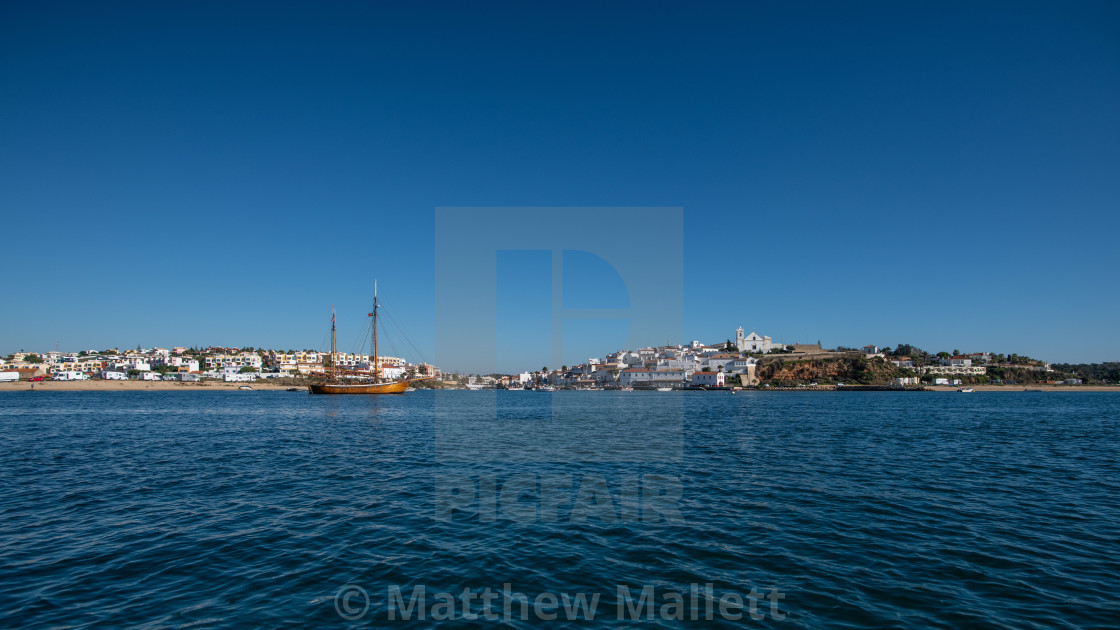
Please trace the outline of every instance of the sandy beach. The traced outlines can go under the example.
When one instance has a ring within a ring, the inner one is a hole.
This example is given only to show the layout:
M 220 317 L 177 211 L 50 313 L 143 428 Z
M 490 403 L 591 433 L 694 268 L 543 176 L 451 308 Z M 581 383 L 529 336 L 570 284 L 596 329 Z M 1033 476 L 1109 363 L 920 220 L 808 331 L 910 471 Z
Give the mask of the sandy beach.
M 197 391 L 236 390 L 243 385 L 249 385 L 255 390 L 285 390 L 292 386 L 273 384 L 262 381 L 246 383 L 211 381 L 206 382 L 144 381 L 92 380 L 84 381 L 55 381 L 0 383 L 0 391 L 76 391 Z
M 1022 392 L 1026 389 L 1035 390 L 1040 390 L 1044 392 L 1120 392 L 1120 386 L 1113 385 L 1007 385 L 966 385 L 976 392 Z M 957 392 L 961 386 L 926 386 L 930 391 Z

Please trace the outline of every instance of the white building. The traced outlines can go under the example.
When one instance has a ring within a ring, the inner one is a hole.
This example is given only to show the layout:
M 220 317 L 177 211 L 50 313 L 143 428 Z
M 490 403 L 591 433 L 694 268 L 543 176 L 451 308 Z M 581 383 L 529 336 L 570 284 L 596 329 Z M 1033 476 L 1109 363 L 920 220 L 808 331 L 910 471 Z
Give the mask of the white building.
M 745 386 L 754 386 L 758 384 L 757 370 L 758 360 L 752 357 L 743 357 L 735 360 L 731 365 L 731 371 L 740 375 L 741 384 Z
M 623 369 L 642 366 L 641 356 L 637 353 L 629 351 L 623 351 L 618 354 L 616 361 L 620 369 Z M 608 363 L 614 362 L 608 356 Z
M 701 367 L 705 366 L 709 367 L 711 371 L 729 370 L 731 365 L 736 361 L 741 358 L 739 355 L 728 353 L 720 353 L 708 357 L 701 362 Z
M 382 377 L 392 380 L 398 379 L 404 376 L 405 372 L 405 367 L 398 365 L 381 365 L 381 373 Z
M 258 370 L 262 367 L 262 362 L 261 358 L 258 354 L 250 352 L 240 352 L 236 354 L 217 354 L 209 356 L 205 358 L 205 367 L 207 370 L 220 369 L 227 367 L 251 367 Z
M 607 386 L 618 382 L 618 375 L 613 374 L 611 370 L 601 369 L 603 370 L 598 370 L 593 374 L 593 378 L 602 386 Z
M 694 372 L 691 378 L 693 386 L 716 387 L 723 387 L 725 384 L 725 374 L 722 372 Z
M 741 357 L 734 360 L 731 364 L 731 371 L 736 373 L 743 374 L 749 369 L 758 365 L 758 359 L 751 357 Z
M 652 384 L 658 387 L 671 387 L 684 385 L 687 378 L 687 371 L 678 369 L 665 369 L 661 370 L 654 370 L 652 374 Z
M 181 356 L 176 356 L 172 357 L 165 357 L 159 361 L 164 365 L 179 368 L 185 368 L 189 372 L 198 372 L 200 369 L 200 365 L 198 361 L 194 359 L 185 358 Z
M 151 364 L 145 359 L 138 359 L 130 358 L 122 361 L 114 362 L 113 367 L 117 369 L 126 371 L 131 370 L 136 370 L 142 372 L 151 372 Z
M 228 366 L 224 366 L 218 371 L 224 376 L 232 374 L 240 374 L 242 368 L 235 365 Z
M 687 372 L 699 369 L 697 361 L 691 357 L 685 358 L 659 359 L 657 362 L 657 369 L 662 370 L 683 370 Z
M 739 327 L 736 332 L 736 346 L 739 352 L 764 353 L 768 353 L 772 351 L 773 347 L 772 338 L 769 336 L 761 336 L 756 331 L 752 331 L 749 335 L 744 335 L 743 327 Z
M 920 374 L 949 375 L 982 375 L 986 374 L 986 367 L 983 366 L 945 365 L 933 366 L 918 368 Z
M 624 387 L 669 387 L 683 385 L 687 374 L 682 370 L 652 370 L 639 368 L 623 369 L 619 374 L 619 386 Z

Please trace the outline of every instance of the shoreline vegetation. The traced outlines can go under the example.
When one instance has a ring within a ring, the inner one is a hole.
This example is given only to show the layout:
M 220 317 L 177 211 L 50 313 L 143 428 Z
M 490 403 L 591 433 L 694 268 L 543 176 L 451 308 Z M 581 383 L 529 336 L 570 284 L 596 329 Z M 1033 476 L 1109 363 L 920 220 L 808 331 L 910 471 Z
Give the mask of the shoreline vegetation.
M 294 387 L 306 392 L 306 383 L 278 383 L 259 381 L 248 383 L 213 381 L 190 382 L 86 380 L 82 381 L 51 381 L 33 382 L 23 381 L 0 383 L 0 391 L 61 391 L 70 392 L 93 391 L 193 391 L 200 392 L 226 390 L 238 392 L 240 387 L 248 385 L 255 391 L 283 391 Z M 976 392 L 1023 392 L 1027 389 L 1045 392 L 1120 392 L 1120 385 L 1053 385 L 1041 384 L 1019 385 L 977 385 L 968 386 Z M 777 392 L 836 391 L 834 386 L 827 385 L 815 387 L 779 387 L 735 388 L 735 391 L 772 391 Z M 940 392 L 958 392 L 959 386 L 927 386 L 921 391 Z M 881 391 L 904 391 L 885 389 Z

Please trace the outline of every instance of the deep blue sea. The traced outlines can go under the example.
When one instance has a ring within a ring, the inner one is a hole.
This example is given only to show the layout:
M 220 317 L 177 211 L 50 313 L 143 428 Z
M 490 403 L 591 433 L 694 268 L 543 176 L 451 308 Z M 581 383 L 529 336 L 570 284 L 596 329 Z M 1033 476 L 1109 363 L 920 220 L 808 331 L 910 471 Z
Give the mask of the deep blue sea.
M 328 397 L 286 392 L 38 392 L 0 393 L 0 626 L 13 628 L 234 627 L 302 628 L 507 625 L 511 627 L 637 626 L 868 628 L 1116 628 L 1120 620 L 1120 395 L 1107 393 L 985 393 L 415 392 L 402 396 Z M 596 607 L 593 621 L 578 604 L 580 594 Z

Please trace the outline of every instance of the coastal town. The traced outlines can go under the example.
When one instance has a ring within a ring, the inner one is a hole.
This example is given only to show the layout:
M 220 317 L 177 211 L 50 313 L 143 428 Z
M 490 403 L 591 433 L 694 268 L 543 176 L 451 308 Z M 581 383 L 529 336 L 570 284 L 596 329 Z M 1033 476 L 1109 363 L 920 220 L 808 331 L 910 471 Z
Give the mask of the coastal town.
M 415 379 L 419 387 L 481 389 L 698 390 L 873 387 L 904 388 L 947 386 L 1038 384 L 1076 386 L 1091 380 L 1101 384 L 1116 383 L 1116 375 L 1106 371 L 1103 378 L 1088 379 L 1076 370 L 1013 354 L 949 351 L 930 353 L 909 345 L 823 348 L 820 342 L 783 344 L 753 330 L 748 333 L 740 326 L 732 337 L 717 343 L 690 343 L 617 350 L 575 365 L 506 374 L 472 374 L 446 373 L 431 364 L 390 356 L 379 356 L 379 373 L 384 379 Z M 351 375 L 374 374 L 371 355 L 352 353 L 244 348 L 139 348 L 126 350 L 113 349 L 70 352 L 16 352 L 0 359 L 0 381 L 150 381 L 249 383 L 277 378 L 276 384 L 297 384 L 333 366 Z
M 1044 384 L 1081 385 L 1084 381 L 1054 369 L 1050 364 L 1025 357 L 979 352 L 964 354 L 958 350 L 931 354 L 905 344 L 892 349 L 871 344 L 856 348 L 843 347 L 825 348 L 819 343 L 780 344 L 754 330 L 747 334 L 740 326 L 732 339 L 715 344 L 692 341 L 686 345 L 653 346 L 613 352 L 601 358 L 589 358 L 584 364 L 510 375 L 471 376 L 470 386 L 514 389 L 542 387 L 562 389 L 675 389 L 796 388 L 829 389 L 851 387 L 919 388 L 924 385 L 937 386 Z
M 169 349 L 137 347 L 133 350 L 87 350 L 76 352 L 17 352 L 0 359 L 0 373 L 17 374 L 19 380 L 41 381 L 46 380 L 73 381 L 90 379 L 195 382 L 203 380 L 217 380 L 225 382 L 251 382 L 263 379 L 301 378 L 322 372 L 330 365 L 355 373 L 373 373 L 370 355 L 338 352 L 332 356 L 330 352 L 213 347 L 203 349 L 179 347 Z M 410 363 L 399 357 L 380 356 L 380 375 L 388 379 L 410 378 L 439 379 L 443 376 L 438 369 L 426 363 Z

